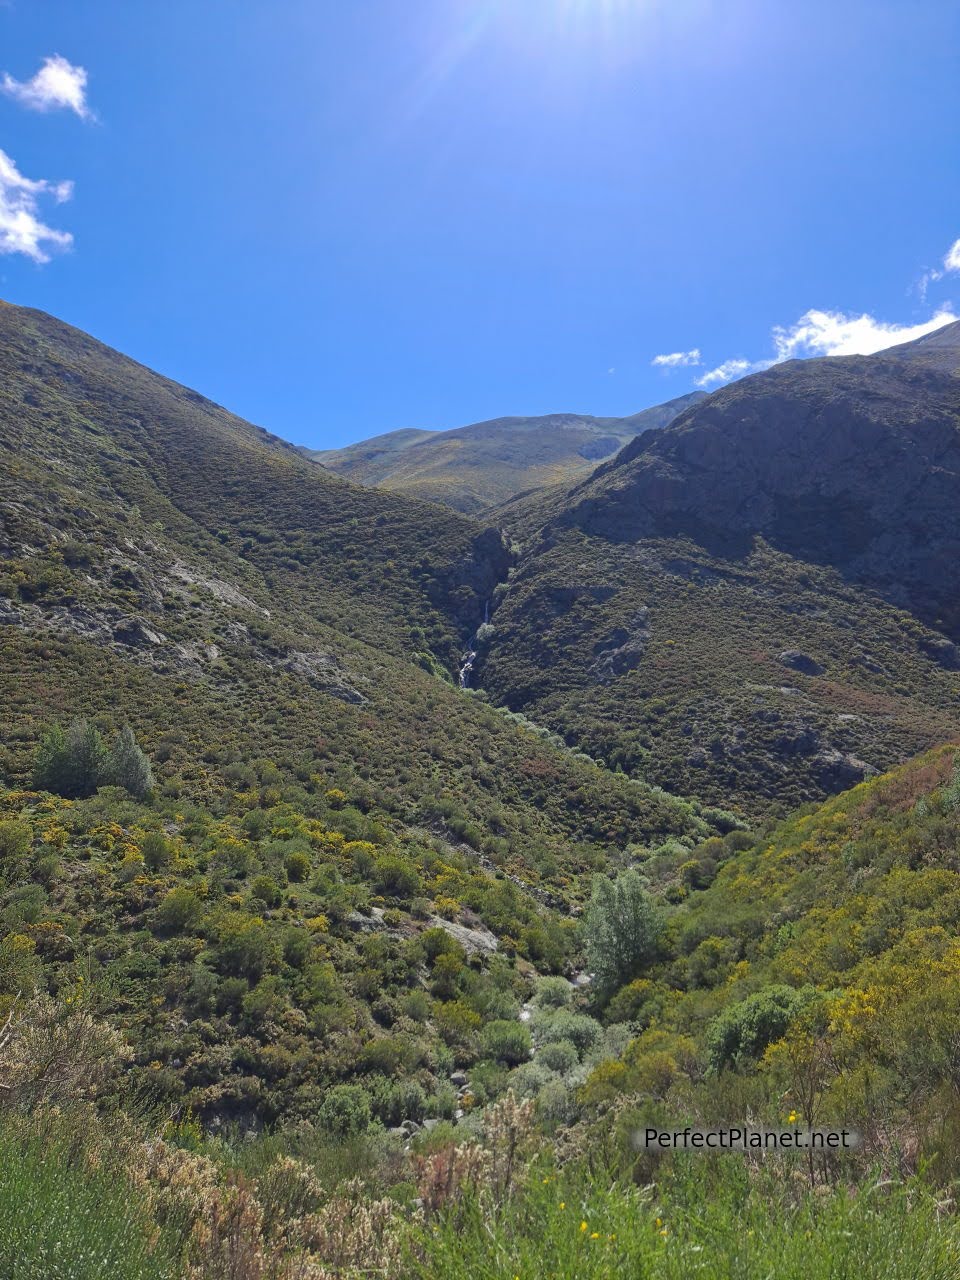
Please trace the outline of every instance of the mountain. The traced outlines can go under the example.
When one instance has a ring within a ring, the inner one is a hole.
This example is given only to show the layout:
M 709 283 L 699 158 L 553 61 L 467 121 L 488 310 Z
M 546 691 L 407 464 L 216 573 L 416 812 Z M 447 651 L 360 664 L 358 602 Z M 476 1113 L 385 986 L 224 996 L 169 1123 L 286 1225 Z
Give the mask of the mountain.
M 446 431 L 398 430 L 338 450 L 302 452 L 330 471 L 361 484 L 377 486 L 443 504 L 474 515 L 505 501 L 518 493 L 561 482 L 570 483 L 589 474 L 598 462 L 613 455 L 636 436 L 668 425 L 677 415 L 706 396 L 697 391 L 624 418 L 598 418 L 573 414 L 555 414 L 538 417 L 506 417 Z
M 676 790 L 745 805 L 794 804 L 823 795 L 960 732 L 960 323 L 879 355 L 789 362 L 725 387 L 650 438 L 639 437 L 580 485 L 519 500 L 497 513 L 525 546 L 507 590 L 500 592 L 475 672 L 490 696 L 542 721 L 593 755 Z
M 0 305 L 0 1273 L 92 1277 L 398 1275 L 542 1274 L 688 1274 L 690 1258 L 747 1266 L 746 1276 L 879 1274 L 898 1280 L 957 1274 L 960 1238 L 941 1191 L 956 1182 L 960 768 L 960 652 L 957 645 L 957 331 L 877 357 L 786 366 L 724 390 L 629 446 L 582 482 L 510 497 L 486 520 L 332 475 L 284 442 L 48 316 Z M 743 1163 L 637 1149 L 638 1132 L 744 1123 L 774 1131 L 810 1126 L 860 1134 L 859 1150 L 772 1153 L 751 1175 L 762 1194 L 744 1199 Z M 932 743 L 942 744 L 890 774 L 865 776 Z M 471 690 L 457 685 L 464 650 L 476 650 Z M 778 821 L 774 810 L 841 792 Z
M 8 779 L 26 783 L 40 728 L 54 720 L 92 714 L 106 729 L 128 719 L 148 747 L 164 794 L 225 804 L 233 789 L 261 785 L 264 773 L 289 786 L 313 776 L 345 789 L 404 825 L 441 832 L 534 884 L 589 866 L 610 839 L 641 839 L 697 826 L 688 808 L 624 777 L 612 785 L 602 769 L 456 689 L 460 655 L 512 560 L 499 532 L 442 507 L 352 484 L 313 465 L 288 444 L 47 315 L 2 304 L 0 311 L 0 638 L 4 736 L 0 766 Z M 565 801 L 567 790 L 591 797 L 577 813 Z

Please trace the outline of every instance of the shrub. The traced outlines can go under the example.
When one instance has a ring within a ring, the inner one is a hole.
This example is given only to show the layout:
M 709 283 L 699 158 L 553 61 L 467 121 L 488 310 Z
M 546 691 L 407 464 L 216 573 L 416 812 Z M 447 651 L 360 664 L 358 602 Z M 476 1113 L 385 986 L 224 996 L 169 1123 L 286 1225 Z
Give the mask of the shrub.
M 161 832 L 150 832 L 141 843 L 141 853 L 146 867 L 152 871 L 161 870 L 169 866 L 172 860 L 172 850 L 169 842 Z
M 391 1127 L 399 1126 L 404 1120 L 422 1121 L 426 1113 L 427 1099 L 424 1089 L 417 1081 L 411 1080 L 394 1081 L 383 1078 L 371 1084 L 372 1106 L 374 1114 L 384 1124 Z
M 571 984 L 561 977 L 552 976 L 544 978 L 538 983 L 534 997 L 533 1002 L 537 1007 L 542 1009 L 563 1007 L 570 1004 L 573 991 Z
M 277 960 L 277 945 L 261 919 L 237 913 L 221 917 L 214 929 L 216 944 L 215 954 L 221 969 L 228 973 L 238 976 L 258 977 Z
M 510 1087 L 519 1098 L 537 1097 L 545 1086 L 557 1077 L 555 1073 L 539 1056 L 535 1059 L 521 1064 L 512 1072 L 509 1079 Z
M 306 880 L 311 870 L 311 862 L 308 855 L 298 850 L 286 856 L 284 863 L 284 868 L 289 880 L 294 883 L 300 883 Z
M 203 914 L 203 905 L 195 893 L 184 885 L 170 891 L 157 908 L 156 919 L 161 929 L 171 932 L 189 932 L 195 930 Z
M 579 1054 L 576 1046 L 570 1040 L 559 1040 L 554 1042 L 548 1042 L 537 1053 L 536 1060 L 558 1074 L 566 1074 L 579 1064 Z
M 480 1036 L 481 1055 L 514 1066 L 529 1060 L 531 1049 L 531 1038 L 529 1029 L 525 1024 L 513 1021 L 496 1020 L 483 1027 Z
M 331 1135 L 340 1138 L 355 1136 L 368 1130 L 371 1119 L 371 1105 L 369 1093 L 360 1085 L 339 1084 L 327 1090 L 320 1105 L 317 1116 L 318 1122 Z
M 765 988 L 728 1008 L 715 1018 L 710 1025 L 707 1036 L 707 1049 L 709 1065 L 715 1073 L 729 1065 L 738 1066 L 745 1060 L 758 1058 L 769 1045 L 782 1038 L 791 1022 L 806 1002 L 807 997 L 801 992 L 784 984 Z
M 20 860 L 30 849 L 32 842 L 32 830 L 27 824 L 11 820 L 2 820 L 0 824 L 0 868 L 10 871 L 10 865 Z
M 385 895 L 403 900 L 409 900 L 421 892 L 421 881 L 416 869 L 400 858 L 392 855 L 378 859 L 375 868 L 375 883 L 378 890 Z
M 584 1014 L 579 1014 L 564 1008 L 541 1016 L 535 1022 L 535 1032 L 538 1045 L 542 1046 L 563 1041 L 572 1043 L 581 1055 L 594 1046 L 603 1034 L 600 1024 L 594 1019 Z
M 262 875 L 254 878 L 250 887 L 251 895 L 265 903 L 267 907 L 273 908 L 279 906 L 282 901 L 282 892 L 278 884 L 270 876 Z

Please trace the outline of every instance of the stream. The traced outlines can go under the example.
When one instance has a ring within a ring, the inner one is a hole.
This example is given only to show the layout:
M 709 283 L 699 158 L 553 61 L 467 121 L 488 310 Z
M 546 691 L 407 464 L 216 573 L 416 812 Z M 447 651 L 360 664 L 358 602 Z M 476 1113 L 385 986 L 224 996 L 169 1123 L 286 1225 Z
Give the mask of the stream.
M 466 689 L 470 687 L 470 680 L 477 656 L 477 649 L 479 629 L 468 640 L 466 651 L 463 655 L 458 677 L 459 687 Z M 489 599 L 485 604 L 483 621 L 482 625 L 486 625 L 489 621 Z

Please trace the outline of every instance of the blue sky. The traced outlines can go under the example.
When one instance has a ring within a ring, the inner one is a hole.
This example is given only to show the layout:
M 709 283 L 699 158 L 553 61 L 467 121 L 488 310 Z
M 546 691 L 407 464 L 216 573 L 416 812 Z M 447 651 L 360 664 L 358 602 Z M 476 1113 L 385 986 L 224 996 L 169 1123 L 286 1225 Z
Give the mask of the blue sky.
M 289 439 L 323 448 L 403 426 L 444 428 L 492 416 L 569 410 L 622 415 L 783 356 L 875 348 L 960 309 L 960 7 L 952 0 L 210 0 L 0 0 L 0 297 L 50 311 Z

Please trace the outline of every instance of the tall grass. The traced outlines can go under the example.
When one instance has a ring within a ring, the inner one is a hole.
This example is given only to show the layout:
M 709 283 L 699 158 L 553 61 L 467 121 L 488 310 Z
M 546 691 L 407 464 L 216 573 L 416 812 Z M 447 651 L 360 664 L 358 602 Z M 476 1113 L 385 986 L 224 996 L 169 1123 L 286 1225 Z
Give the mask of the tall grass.
M 960 1275 L 960 1234 L 953 1219 L 940 1221 L 934 1200 L 918 1187 L 871 1185 L 852 1196 L 841 1188 L 813 1193 L 770 1181 L 747 1183 L 745 1171 L 728 1160 L 710 1170 L 682 1170 L 669 1186 L 644 1189 L 582 1177 L 536 1175 L 513 1201 L 494 1214 L 475 1199 L 464 1199 L 422 1232 L 418 1242 L 426 1257 L 415 1272 L 421 1280 L 664 1280 L 957 1280 Z
M 5 1280 L 176 1280 L 180 1273 L 175 1261 L 176 1243 L 154 1225 L 132 1197 L 129 1186 L 113 1168 L 88 1169 L 79 1160 L 76 1143 L 67 1133 L 31 1132 L 9 1117 L 0 1119 L 0 1275 Z

